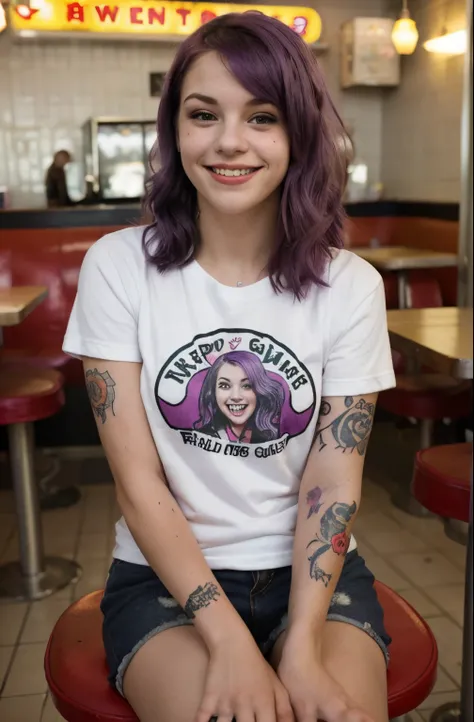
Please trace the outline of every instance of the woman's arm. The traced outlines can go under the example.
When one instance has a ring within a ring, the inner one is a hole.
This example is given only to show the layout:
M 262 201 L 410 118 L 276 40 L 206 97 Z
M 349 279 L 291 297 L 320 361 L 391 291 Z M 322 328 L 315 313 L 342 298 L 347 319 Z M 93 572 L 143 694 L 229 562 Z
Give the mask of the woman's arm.
M 193 622 L 209 649 L 220 645 L 236 634 L 248 633 L 247 629 L 225 595 L 207 564 L 189 525 L 169 489 L 149 426 L 140 392 L 141 364 L 83 358 L 86 385 L 100 436 L 116 485 L 118 503 L 135 540 L 150 565 Z
M 328 397 L 322 399 L 315 440 L 307 462 L 300 489 L 297 521 L 293 559 L 293 574 L 289 608 L 289 623 L 286 644 L 297 646 L 300 641 L 311 639 L 316 641 L 321 638 L 321 632 L 335 587 L 340 575 L 349 545 L 351 529 L 359 509 L 364 459 L 373 422 L 377 394 L 368 394 L 363 396 Z

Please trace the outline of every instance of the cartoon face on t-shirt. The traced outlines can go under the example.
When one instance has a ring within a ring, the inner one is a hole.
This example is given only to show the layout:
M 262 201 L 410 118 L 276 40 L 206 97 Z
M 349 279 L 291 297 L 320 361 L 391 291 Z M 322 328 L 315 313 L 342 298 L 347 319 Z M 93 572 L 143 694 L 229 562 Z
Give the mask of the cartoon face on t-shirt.
M 284 399 L 282 384 L 267 373 L 261 361 L 254 352 L 237 350 L 225 353 L 218 357 L 207 372 L 199 397 L 199 418 L 193 426 L 196 430 L 233 441 L 256 443 L 278 439 L 281 411 Z
M 290 350 L 268 335 L 244 329 L 221 330 L 195 337 L 192 342 L 172 355 L 161 370 L 155 386 L 156 401 L 166 423 L 181 433 L 182 442 L 210 451 L 230 455 L 249 456 L 249 446 L 255 446 L 254 452 L 257 457 L 281 452 L 291 438 L 304 432 L 310 423 L 315 408 L 315 393 L 313 381 L 308 371 Z

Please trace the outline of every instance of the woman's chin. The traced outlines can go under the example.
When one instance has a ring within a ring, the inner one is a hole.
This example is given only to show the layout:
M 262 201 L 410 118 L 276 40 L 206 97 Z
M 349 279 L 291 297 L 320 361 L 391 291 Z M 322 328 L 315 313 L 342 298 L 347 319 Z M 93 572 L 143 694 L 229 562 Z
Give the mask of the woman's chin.
M 261 197 L 253 192 L 249 193 L 247 189 L 243 192 L 226 190 L 225 195 L 224 193 L 210 194 L 206 194 L 205 198 L 205 202 L 212 211 L 221 215 L 235 217 L 247 215 L 264 204 L 268 196 Z M 204 205 L 200 202 L 201 212 Z

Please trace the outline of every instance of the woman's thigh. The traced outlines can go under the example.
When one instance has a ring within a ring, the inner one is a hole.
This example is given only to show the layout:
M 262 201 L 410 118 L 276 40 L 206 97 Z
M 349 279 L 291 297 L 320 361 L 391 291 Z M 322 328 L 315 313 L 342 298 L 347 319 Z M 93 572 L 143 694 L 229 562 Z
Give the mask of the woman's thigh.
M 155 635 L 144 644 L 133 657 L 125 673 L 123 683 L 124 694 L 141 722 L 191 722 L 199 707 L 203 693 L 208 663 L 208 652 L 201 638 L 192 626 L 172 628 Z
M 324 625 L 322 645 L 322 659 L 324 667 L 354 701 L 373 718 L 374 722 L 388 722 L 387 679 L 387 671 L 385 658 L 378 644 L 365 632 L 353 625 L 342 622 L 328 621 Z M 276 669 L 281 658 L 286 632 L 282 632 L 271 653 L 271 663 Z
M 323 662 L 326 669 L 331 675 L 345 690 L 352 699 L 373 717 L 374 722 L 388 722 L 387 668 L 384 656 L 378 644 L 367 634 L 355 626 L 341 622 L 328 621 L 325 625 L 323 636 Z

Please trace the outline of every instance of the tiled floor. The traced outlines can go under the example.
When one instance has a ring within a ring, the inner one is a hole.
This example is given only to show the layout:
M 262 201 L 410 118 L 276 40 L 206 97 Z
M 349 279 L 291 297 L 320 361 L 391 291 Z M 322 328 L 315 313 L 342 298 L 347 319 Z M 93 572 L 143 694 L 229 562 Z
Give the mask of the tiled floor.
M 366 479 L 364 483 L 363 501 L 355 530 L 360 549 L 376 577 L 398 591 L 428 620 L 438 640 L 440 656 L 438 681 L 433 693 L 412 716 L 412 722 L 428 721 L 431 710 L 448 701 L 458 699 L 461 676 L 461 645 L 463 612 L 464 548 L 446 538 L 440 520 L 414 518 L 394 508 L 385 489 Z M 43 656 L 47 639 L 55 620 L 73 599 L 103 586 L 113 543 L 113 526 L 117 513 L 112 485 L 84 486 L 82 501 L 72 509 L 43 513 L 46 551 L 69 556 L 80 562 L 83 568 L 83 576 L 74 588 L 63 590 L 44 601 L 31 604 L 9 604 L 0 606 L 0 721 L 5 722 L 58 722 L 62 719 L 55 710 L 47 693 L 43 670 Z M 0 562 L 16 558 L 15 522 L 11 493 L 3 490 L 0 494 Z

